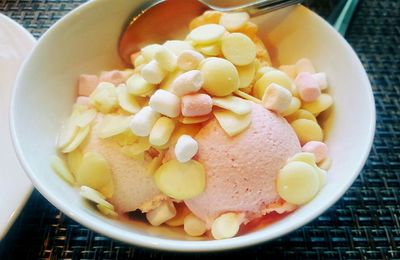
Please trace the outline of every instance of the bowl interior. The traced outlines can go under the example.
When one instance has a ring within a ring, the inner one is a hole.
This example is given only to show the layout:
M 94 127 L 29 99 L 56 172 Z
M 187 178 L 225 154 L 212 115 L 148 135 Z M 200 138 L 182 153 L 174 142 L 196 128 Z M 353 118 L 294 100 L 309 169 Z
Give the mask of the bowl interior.
M 326 72 L 329 78 L 330 91 L 335 101 L 333 112 L 324 126 L 330 128 L 327 140 L 330 155 L 334 163 L 328 174 L 327 184 L 314 200 L 282 220 L 265 228 L 242 236 L 220 241 L 196 241 L 177 229 L 159 227 L 155 228 L 140 221 L 126 222 L 111 220 L 102 216 L 94 209 L 80 199 L 77 190 L 67 184 L 54 174 L 49 165 L 49 157 L 55 153 L 55 141 L 62 122 L 69 114 L 76 94 L 76 81 L 79 73 L 97 73 L 101 71 L 122 67 L 116 49 L 118 38 L 129 16 L 143 1 L 119 0 L 96 0 L 88 3 L 75 10 L 62 19 L 43 35 L 34 51 L 20 72 L 12 102 L 11 123 L 13 138 L 18 155 L 26 171 L 36 187 L 49 201 L 75 220 L 92 229 L 119 240 L 143 246 L 176 251 L 205 251 L 225 249 L 244 246 L 271 239 L 294 230 L 315 218 L 340 198 L 357 176 L 363 165 L 369 152 L 374 131 L 375 117 L 374 103 L 370 85 L 364 69 L 352 49 L 340 35 L 322 19 L 302 6 L 286 8 L 257 18 L 253 21 L 260 25 L 260 35 L 269 47 L 275 64 L 291 64 L 300 58 L 307 57 L 312 60 L 318 71 Z

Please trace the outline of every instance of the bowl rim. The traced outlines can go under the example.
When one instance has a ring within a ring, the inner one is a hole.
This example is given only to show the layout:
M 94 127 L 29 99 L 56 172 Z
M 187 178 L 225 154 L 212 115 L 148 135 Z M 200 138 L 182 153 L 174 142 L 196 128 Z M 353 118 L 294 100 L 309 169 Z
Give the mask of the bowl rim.
M 367 84 L 366 90 L 371 111 L 369 124 L 367 149 L 363 152 L 361 159 L 358 163 L 356 169 L 351 178 L 338 189 L 323 205 L 318 207 L 307 217 L 286 228 L 274 232 L 270 232 L 266 229 L 240 236 L 222 240 L 194 241 L 186 241 L 157 237 L 138 233 L 116 227 L 108 223 L 101 225 L 96 224 L 100 221 L 97 217 L 91 215 L 81 216 L 77 210 L 67 205 L 62 204 L 58 198 L 51 195 L 47 190 L 46 186 L 41 183 L 35 173 L 30 167 L 23 154 L 21 145 L 16 135 L 15 122 L 16 98 L 17 89 L 21 80 L 22 74 L 26 69 L 28 63 L 35 51 L 31 52 L 19 71 L 12 94 L 10 110 L 10 129 L 12 141 L 18 158 L 25 172 L 39 192 L 53 205 L 72 219 L 93 231 L 97 232 L 113 239 L 142 247 L 167 251 L 184 252 L 206 252 L 219 251 L 231 249 L 236 249 L 258 244 L 275 239 L 296 230 L 315 219 L 338 201 L 354 182 L 359 175 L 367 160 L 374 140 L 376 120 L 376 111 L 374 98 L 371 85 L 366 72 L 362 64 L 357 55 L 350 45 L 333 27 L 317 14 L 311 11 L 312 15 L 330 29 L 334 37 L 343 44 L 344 48 L 348 50 L 357 66 L 361 68 L 361 76 Z M 83 4 L 71 11 L 51 26 L 39 39 L 35 48 L 41 44 L 59 25 L 73 19 L 76 14 L 102 2 L 100 1 L 91 0 Z M 299 5 L 300 7 L 308 9 L 306 7 Z

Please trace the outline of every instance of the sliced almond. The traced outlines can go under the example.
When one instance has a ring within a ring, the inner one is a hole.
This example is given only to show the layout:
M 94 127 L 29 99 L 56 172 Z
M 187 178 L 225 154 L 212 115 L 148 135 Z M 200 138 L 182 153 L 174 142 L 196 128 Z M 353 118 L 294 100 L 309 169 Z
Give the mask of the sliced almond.
M 130 113 L 134 114 L 138 112 L 141 108 L 141 107 L 135 96 L 129 94 L 127 87 L 125 84 L 121 84 L 116 88 L 119 104 L 122 109 Z
M 218 98 L 212 98 L 213 102 L 213 105 L 229 110 L 235 113 L 240 115 L 244 115 L 250 113 L 251 111 L 251 106 L 249 102 L 245 100 L 235 96 L 226 96 L 228 97 Z
M 105 115 L 98 128 L 98 137 L 104 139 L 104 138 L 108 138 L 122 133 L 128 129 L 131 118 L 130 116 L 112 115 Z
M 51 166 L 54 171 L 61 177 L 69 183 L 73 185 L 75 182 L 74 176 L 72 174 L 67 167 L 64 161 L 59 157 L 55 155 L 51 157 Z
M 78 132 L 72 141 L 63 149 L 62 150 L 63 153 L 68 153 L 73 151 L 77 148 L 79 147 L 79 146 L 85 139 L 88 135 L 90 131 L 90 127 L 88 124 L 86 127 L 82 128 L 80 128 Z
M 243 115 L 239 115 L 228 110 L 224 110 L 220 109 L 222 110 L 215 110 L 213 113 L 220 125 L 227 134 L 232 137 L 242 132 L 248 128 L 250 126 L 251 122 L 251 113 L 250 113 Z

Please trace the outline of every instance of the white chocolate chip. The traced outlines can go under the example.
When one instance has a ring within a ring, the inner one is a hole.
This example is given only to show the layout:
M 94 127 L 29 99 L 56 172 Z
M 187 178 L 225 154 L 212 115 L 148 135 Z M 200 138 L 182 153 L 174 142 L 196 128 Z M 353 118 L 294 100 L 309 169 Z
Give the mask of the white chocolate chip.
M 158 226 L 170 219 L 174 217 L 176 214 L 176 210 L 172 202 L 173 201 L 163 201 L 160 206 L 156 207 L 158 208 L 153 209 L 146 213 L 146 217 L 150 224 L 154 226 Z
M 269 85 L 264 93 L 262 100 L 264 107 L 273 111 L 281 113 L 282 112 L 289 108 L 290 104 L 292 100 L 292 95 L 290 91 L 283 87 L 275 83 L 273 83 Z
M 204 83 L 203 77 L 200 71 L 198 70 L 191 70 L 180 75 L 173 81 L 172 86 L 172 90 L 176 95 L 181 96 L 199 91 Z
M 204 60 L 204 56 L 200 53 L 196 51 L 190 50 L 186 50 L 182 52 L 181 53 L 178 57 L 177 64 L 179 68 L 186 71 L 193 70 L 198 68 L 202 60 Z
M 174 94 L 168 91 L 162 89 L 158 89 L 150 98 L 149 104 L 152 109 L 162 114 L 172 118 L 177 117 L 180 113 L 180 98 Z
M 142 67 L 141 72 L 142 77 L 148 82 L 152 84 L 158 84 L 163 80 L 166 75 L 166 73 L 161 67 L 158 63 L 157 61 L 153 60 L 147 64 Z
M 175 155 L 178 161 L 182 163 L 184 163 L 192 159 L 195 154 L 197 153 L 198 149 L 198 145 L 197 141 L 192 138 L 191 136 L 187 135 L 183 135 L 181 136 L 180 136 L 176 144 L 175 149 Z
M 142 108 L 139 112 L 134 115 L 130 123 L 130 127 L 132 131 L 135 135 L 144 137 L 149 135 L 151 131 L 152 128 L 160 116 L 160 114 L 152 109 L 151 107 L 147 106 Z
M 225 213 L 215 219 L 212 225 L 211 232 L 214 238 L 217 239 L 223 239 L 230 238 L 235 236 L 239 230 L 239 228 L 241 223 L 239 215 L 234 213 Z

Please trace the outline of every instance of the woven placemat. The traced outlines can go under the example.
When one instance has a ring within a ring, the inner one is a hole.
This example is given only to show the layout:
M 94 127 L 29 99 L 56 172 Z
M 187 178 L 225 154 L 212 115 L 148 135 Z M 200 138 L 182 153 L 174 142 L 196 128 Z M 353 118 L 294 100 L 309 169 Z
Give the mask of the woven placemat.
M 358 54 L 366 69 L 372 84 L 376 101 L 377 115 L 377 126 L 374 144 L 367 162 L 360 176 L 339 202 L 314 221 L 288 235 L 270 242 L 240 250 L 221 253 L 205 254 L 181 254 L 162 252 L 140 248 L 115 241 L 91 231 L 71 220 L 54 207 L 35 190 L 10 231 L 0 244 L 0 259 L 118 259 L 133 258 L 156 259 L 204 259 L 211 256 L 268 259 L 280 259 L 285 258 L 304 259 L 400 259 L 400 80 L 400 0 L 363 0 L 360 4 L 346 37 Z M 85 1 L 71 0 L 0 0 L 0 11 L 16 20 L 31 32 L 35 37 L 39 37 L 48 27 L 65 14 Z M 327 19 L 336 1 L 316 0 L 310 5 Z

